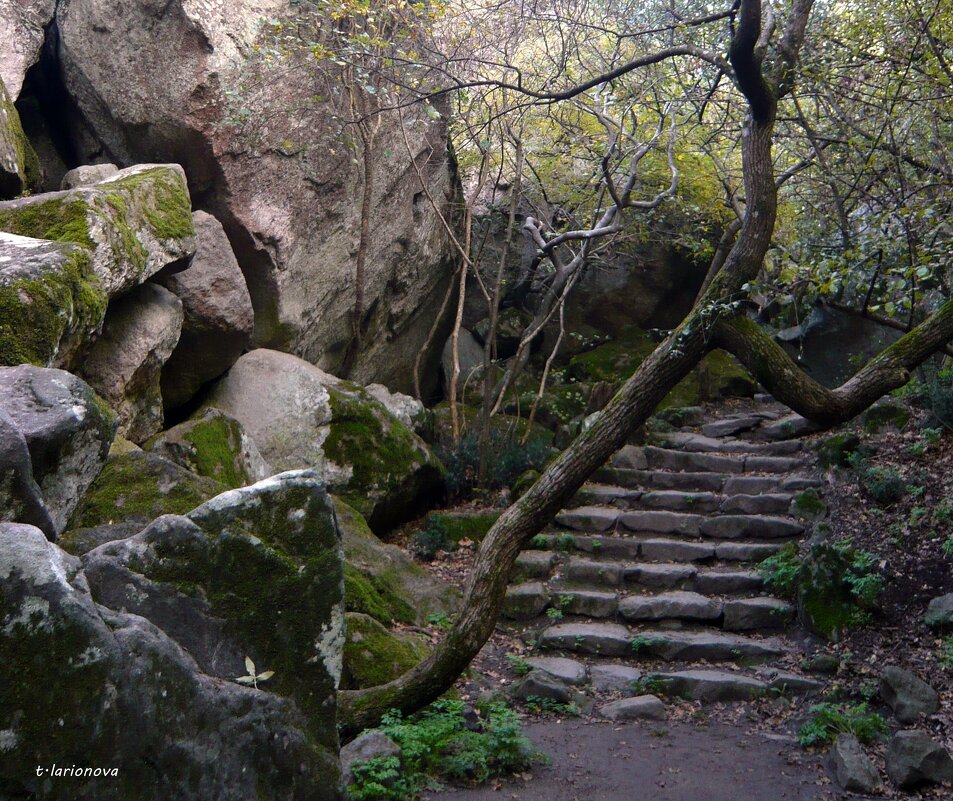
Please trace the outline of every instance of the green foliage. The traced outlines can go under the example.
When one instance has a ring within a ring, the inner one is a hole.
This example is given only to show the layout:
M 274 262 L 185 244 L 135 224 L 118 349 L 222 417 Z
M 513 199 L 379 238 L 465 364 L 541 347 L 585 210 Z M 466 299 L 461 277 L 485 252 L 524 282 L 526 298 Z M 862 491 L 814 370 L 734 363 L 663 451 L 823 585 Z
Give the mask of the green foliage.
M 817 454 L 820 465 L 827 468 L 832 467 L 849 467 L 850 459 L 853 454 L 857 453 L 861 446 L 860 438 L 857 434 L 850 432 L 842 432 L 827 438 L 818 447 Z
M 906 484 L 902 476 L 896 469 L 886 466 L 862 466 L 858 471 L 861 486 L 874 501 L 883 506 L 890 506 L 903 498 L 906 492 Z
M 574 702 L 566 703 L 560 702 L 552 698 L 531 695 L 526 698 L 525 705 L 530 712 L 555 715 L 562 717 L 577 717 L 581 714 L 578 705 Z
M 356 762 L 352 767 L 353 780 L 347 789 L 349 801 L 404 801 L 417 797 L 417 790 L 402 770 L 400 758 L 396 756 L 383 756 L 360 762 Z
M 948 636 L 943 639 L 938 652 L 938 661 L 941 666 L 948 670 L 953 670 L 953 636 Z
M 939 371 L 933 379 L 926 386 L 926 397 L 931 416 L 934 421 L 948 430 L 953 430 L 953 368 Z
M 495 776 L 523 770 L 538 760 L 538 755 L 522 732 L 519 718 L 502 703 L 491 703 L 482 708 L 478 721 L 466 718 L 464 703 L 456 700 L 440 700 L 406 720 L 396 710 L 384 716 L 380 729 L 401 747 L 401 756 L 369 761 L 354 769 L 354 782 L 348 787 L 349 801 L 394 800 L 407 801 L 418 797 L 420 790 L 434 781 L 445 781 L 457 784 L 476 784 Z
M 813 488 L 809 488 L 795 495 L 794 502 L 794 509 L 800 515 L 807 518 L 816 519 L 824 517 L 827 512 L 827 507 L 817 489 Z
M 517 654 L 507 654 L 507 660 L 510 664 L 511 667 L 518 676 L 525 676 L 532 670 L 532 666 L 521 656 Z
M 432 560 L 439 551 L 452 551 L 457 549 L 457 543 L 451 535 L 446 523 L 442 517 L 436 516 L 430 516 L 424 529 L 415 534 L 412 548 L 417 556 L 427 560 Z
M 511 486 L 527 470 L 541 470 L 553 452 L 545 437 L 532 434 L 524 446 L 517 435 L 491 429 L 490 435 L 488 464 L 491 472 L 487 475 L 485 489 L 498 489 Z M 463 435 L 458 446 L 438 446 L 438 454 L 447 470 L 446 482 L 451 495 L 457 497 L 465 496 L 478 487 L 480 460 L 479 435 L 474 430 Z
M 862 742 L 870 742 L 884 736 L 887 731 L 886 723 L 880 715 L 871 711 L 866 703 L 852 705 L 827 703 L 812 705 L 809 710 L 811 717 L 799 730 L 799 742 L 802 747 L 820 746 L 830 743 L 841 733 L 852 733 Z
M 766 586 L 780 596 L 792 600 L 796 599 L 798 591 L 802 562 L 795 543 L 787 543 L 775 554 L 762 561 L 758 568 Z

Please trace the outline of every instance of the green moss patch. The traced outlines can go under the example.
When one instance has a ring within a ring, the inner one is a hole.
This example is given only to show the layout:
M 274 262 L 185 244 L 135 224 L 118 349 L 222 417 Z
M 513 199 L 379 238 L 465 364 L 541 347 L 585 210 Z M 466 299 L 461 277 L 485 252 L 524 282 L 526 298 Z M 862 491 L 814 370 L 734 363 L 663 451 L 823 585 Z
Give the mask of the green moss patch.
M 7 208 L 0 208 L 0 230 L 31 238 L 73 243 L 90 250 L 96 246 L 91 238 L 88 219 L 90 209 L 83 197 L 75 195 L 66 195 L 47 200 L 28 201 L 17 201 L 15 205 L 8 204 Z
M 184 239 L 195 235 L 191 207 L 191 202 L 186 186 L 176 172 L 166 167 L 156 167 L 140 171 L 117 180 L 109 181 L 107 185 L 110 190 L 108 197 L 114 197 L 114 190 L 140 191 L 145 187 L 149 187 L 153 202 L 144 206 L 143 213 L 155 237 L 160 240 Z
M 129 452 L 110 457 L 103 470 L 91 486 L 71 519 L 70 528 L 92 527 L 130 520 L 149 522 L 164 514 L 185 514 L 226 489 L 223 485 L 210 479 L 194 475 L 178 465 L 151 454 L 139 452 Z
M 426 655 L 426 649 L 419 641 L 400 636 L 388 630 L 374 619 L 364 614 L 348 613 L 346 617 L 346 636 L 344 650 L 344 663 L 341 685 L 343 689 L 358 689 L 384 684 L 403 674 L 419 662 Z
M 481 542 L 489 530 L 500 517 L 500 512 L 435 511 L 434 511 L 428 514 L 425 523 L 434 520 L 438 521 L 453 542 L 458 543 L 465 539 L 474 542 Z
M 107 305 L 107 297 L 98 279 L 91 271 L 89 253 L 75 248 L 69 252 L 60 266 L 41 276 L 13 278 L 0 284 L 0 364 L 9 365 L 27 363 L 48 367 L 59 357 L 60 363 L 66 362 L 70 352 L 89 340 L 102 323 Z

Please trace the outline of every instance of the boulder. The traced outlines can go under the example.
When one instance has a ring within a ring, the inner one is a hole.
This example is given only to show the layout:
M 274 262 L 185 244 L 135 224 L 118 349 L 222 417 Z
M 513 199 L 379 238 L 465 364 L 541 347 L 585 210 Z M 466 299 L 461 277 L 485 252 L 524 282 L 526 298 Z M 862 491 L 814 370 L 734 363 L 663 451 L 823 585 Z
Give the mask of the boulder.
M 541 671 L 567 684 L 574 685 L 582 685 L 586 683 L 587 677 L 587 669 L 585 663 L 562 657 L 529 657 L 524 661 L 533 668 Z
M 852 734 L 840 734 L 830 750 L 829 763 L 838 785 L 845 791 L 857 793 L 872 794 L 878 791 L 881 785 L 879 773 L 865 752 L 856 736 Z
M 343 671 L 341 681 L 341 689 L 352 690 L 385 684 L 401 675 L 418 663 L 426 655 L 426 649 L 420 639 L 390 631 L 372 617 L 364 614 L 347 612 L 346 617 L 346 635 L 343 654 Z
M 183 265 L 195 250 L 195 236 L 191 216 L 191 202 L 182 168 L 174 164 L 163 165 L 147 164 L 125 169 L 96 186 L 30 196 L 0 203 L 0 230 L 26 237 L 78 244 L 90 252 L 92 270 L 110 297 L 129 290 L 163 269 Z
M 246 284 L 228 239 L 220 223 L 209 214 L 199 211 L 192 214 L 197 244 L 196 251 L 188 268 L 181 272 L 161 277 L 158 281 L 180 299 L 184 310 L 184 322 L 180 339 L 162 372 L 162 396 L 166 408 L 175 408 L 189 401 L 202 385 L 222 375 L 238 358 L 249 344 L 254 327 L 254 312 Z
M 69 781 L 70 798 L 109 801 L 131 798 L 154 801 L 170 798 L 257 798 L 262 787 L 288 801 L 340 801 L 335 686 L 340 668 L 342 631 L 339 551 L 328 498 L 314 479 L 286 477 L 245 496 L 232 492 L 190 517 L 166 517 L 133 538 L 96 549 L 82 562 L 50 544 L 36 528 L 0 523 L 0 657 L 11 674 L 0 686 L 0 786 L 13 797 L 40 797 Z M 55 764 L 106 768 L 104 777 L 76 779 L 37 776 L 36 767 Z
M 0 231 L 0 364 L 13 366 L 26 363 L 47 367 L 70 367 L 81 355 L 102 325 L 107 307 L 107 296 L 101 282 L 91 269 L 89 253 L 81 247 L 68 243 L 53 242 L 19 236 Z
M 12 2 L 0 4 L 0 41 L 4 41 L 4 46 L 0 52 L 0 78 L 14 100 L 19 96 L 28 69 L 38 61 L 40 52 L 44 42 L 47 27 L 52 21 L 58 0 L 29 0 L 29 2 Z
M 220 409 L 242 423 L 270 465 L 279 470 L 313 468 L 321 474 L 331 490 L 364 515 L 374 532 L 383 532 L 425 508 L 440 496 L 444 470 L 427 445 L 357 384 L 341 380 L 292 355 L 263 349 L 243 355 L 212 391 L 206 405 Z
M 373 759 L 389 757 L 399 757 L 401 753 L 401 748 L 383 732 L 378 729 L 366 731 L 353 740 L 342 747 L 340 755 L 341 761 L 342 785 L 347 787 L 353 779 L 352 768 L 356 763 L 366 762 Z
M 58 370 L 21 365 L 17 367 L 0 367 L 0 408 L 26 441 L 32 464 L 33 478 L 38 485 L 56 533 L 61 533 L 74 509 L 105 463 L 116 428 L 116 417 L 84 382 L 71 374 Z
M 160 516 L 168 514 L 184 514 L 226 489 L 224 485 L 211 479 L 195 475 L 177 464 L 153 454 L 140 451 L 130 451 L 110 456 L 102 471 L 84 494 L 70 521 L 70 529 L 118 525 L 122 523 L 133 524 L 140 528 Z
M 611 721 L 652 720 L 662 721 L 668 717 L 664 703 L 654 695 L 643 695 L 638 697 L 625 698 L 611 702 L 599 708 L 599 715 Z
M 953 631 L 953 593 L 931 599 L 923 619 L 924 621 L 931 629 L 944 634 Z
M 60 189 L 65 190 L 95 185 L 115 175 L 119 171 L 115 164 L 92 164 L 78 167 L 68 171 L 63 177 Z
M 484 348 L 468 330 L 461 329 L 459 335 L 458 352 L 459 374 L 457 382 L 458 398 L 462 397 L 465 389 L 476 380 L 476 376 L 482 371 L 484 357 Z M 443 379 L 443 395 L 449 398 L 453 364 L 452 338 L 448 338 L 443 348 L 441 359 L 441 367 Z
M 607 664 L 609 665 L 593 665 L 590 671 L 593 691 L 604 692 L 621 693 L 627 696 L 631 696 L 635 694 L 639 682 L 644 675 L 639 669 L 624 665 Z
M 880 686 L 880 694 L 884 701 L 892 710 L 901 723 L 913 723 L 922 715 L 932 715 L 940 709 L 939 695 L 931 686 L 912 673 L 895 666 L 887 666 L 881 675 Z
M 12 198 L 22 193 L 38 189 L 40 181 L 40 168 L 38 158 L 23 129 L 19 114 L 3 83 L 0 78 L 0 199 Z
M 0 408 L 0 522 L 17 522 L 36 526 L 51 540 L 55 540 L 57 532 L 45 504 L 42 493 L 33 476 L 32 461 L 26 440 L 11 418 Z
M 886 765 L 887 773 L 893 783 L 901 789 L 910 790 L 926 785 L 953 781 L 953 761 L 948 752 L 925 733 L 918 730 L 899 731 L 889 742 L 886 751 Z
M 459 601 L 459 591 L 435 579 L 397 546 L 384 544 L 370 529 L 362 515 L 339 498 L 333 498 L 335 511 L 342 538 L 345 555 L 345 598 L 347 611 L 363 613 L 386 625 L 394 621 L 409 624 L 424 625 L 431 615 L 450 612 Z
M 64 83 L 76 107 L 72 128 L 78 159 L 90 161 L 95 153 L 123 165 L 157 157 L 181 162 L 203 207 L 223 223 L 245 273 L 255 309 L 255 345 L 289 350 L 334 373 L 352 357 L 351 378 L 362 383 L 379 382 L 401 391 L 413 390 L 413 366 L 421 349 L 425 394 L 433 388 L 450 308 L 437 321 L 437 334 L 426 344 L 456 264 L 447 233 L 420 185 L 419 167 L 431 198 L 446 212 L 457 191 L 448 166 L 446 117 L 430 118 L 422 106 L 405 110 L 402 125 L 413 133 L 408 154 L 396 115 L 382 115 L 371 158 L 376 171 L 369 215 L 372 222 L 364 286 L 365 332 L 358 352 L 350 354 L 355 293 L 354 265 L 361 222 L 362 165 L 345 141 L 349 135 L 336 94 L 317 99 L 315 85 L 338 80 L 332 61 L 318 62 L 302 47 L 310 63 L 300 68 L 274 70 L 254 57 L 252 46 L 273 47 L 274 28 L 261 20 L 286 20 L 309 12 L 282 0 L 232 0 L 226 7 L 176 0 L 166 3 L 117 3 L 112 0 L 62 0 L 58 4 L 59 57 Z M 238 109 L 245 121 L 234 124 Z
M 261 455 L 256 445 L 239 422 L 217 409 L 207 409 L 203 413 L 152 438 L 145 444 L 148 451 L 171 461 L 197 475 L 212 479 L 230 488 L 236 488 L 257 482 L 271 475 L 272 471 Z
M 175 295 L 158 285 L 150 283 L 138 286 L 110 305 L 101 336 L 95 341 L 79 372 L 119 415 L 121 435 L 138 445 L 162 429 L 163 422 L 163 406 L 160 391 L 160 372 L 178 342 L 183 320 L 182 303 Z
M 511 688 L 513 697 L 526 701 L 532 699 L 547 699 L 559 703 L 568 704 L 572 699 L 573 695 L 572 691 L 562 680 L 548 672 L 537 669 L 533 669 Z

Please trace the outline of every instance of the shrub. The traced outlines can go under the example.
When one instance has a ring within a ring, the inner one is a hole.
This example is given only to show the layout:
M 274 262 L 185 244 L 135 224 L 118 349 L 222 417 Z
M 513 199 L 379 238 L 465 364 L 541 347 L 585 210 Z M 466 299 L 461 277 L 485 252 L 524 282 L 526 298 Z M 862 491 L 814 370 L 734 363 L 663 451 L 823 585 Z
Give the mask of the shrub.
M 802 747 L 818 746 L 830 743 L 841 733 L 852 733 L 862 742 L 870 742 L 883 736 L 887 730 L 885 720 L 878 714 L 871 711 L 866 703 L 851 705 L 837 705 L 830 703 L 820 703 L 809 708 L 811 717 L 799 730 L 799 742 Z
M 431 516 L 428 520 L 425 528 L 415 534 L 413 549 L 416 554 L 423 559 L 432 560 L 436 555 L 438 551 L 451 551 L 456 549 L 457 544 L 451 536 L 443 519 L 437 516 Z
M 827 438 L 819 445 L 817 452 L 819 463 L 824 467 L 846 467 L 850 465 L 850 458 L 859 451 L 861 444 L 859 436 L 851 432 L 842 432 Z
M 511 486 L 520 476 L 530 470 L 541 470 L 553 452 L 545 437 L 539 435 L 530 437 L 525 445 L 521 444 L 519 435 L 492 430 L 489 442 L 489 469 L 484 489 L 498 489 Z M 462 497 L 477 488 L 479 481 L 480 453 L 478 432 L 467 432 L 456 447 L 438 446 L 437 453 L 447 470 L 446 482 L 450 494 L 455 497 Z
M 898 471 L 893 468 L 884 466 L 863 467 L 860 473 L 860 484 L 870 497 L 880 505 L 887 506 L 894 504 L 903 498 L 906 492 L 906 483 Z
M 366 761 L 355 763 L 352 767 L 353 780 L 348 789 L 348 801 L 405 801 L 416 796 L 416 789 L 402 772 L 400 760 L 396 755 L 387 757 L 376 757 Z

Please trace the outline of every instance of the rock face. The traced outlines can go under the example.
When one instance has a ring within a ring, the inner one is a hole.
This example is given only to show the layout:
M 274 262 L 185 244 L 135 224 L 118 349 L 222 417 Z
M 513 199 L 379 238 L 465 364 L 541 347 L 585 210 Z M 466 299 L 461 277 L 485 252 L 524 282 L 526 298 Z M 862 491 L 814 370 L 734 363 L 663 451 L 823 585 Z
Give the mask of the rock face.
M 238 255 L 255 307 L 255 344 L 288 349 L 332 372 L 343 363 L 350 338 L 350 316 L 355 296 L 354 262 L 360 225 L 361 167 L 332 118 L 331 100 L 310 112 L 286 113 L 302 96 L 313 96 L 314 81 L 337 78 L 313 74 L 334 67 L 312 64 L 306 69 L 262 74 L 261 92 L 237 73 L 255 69 L 244 57 L 263 29 L 259 21 L 292 13 L 284 0 L 238 0 L 228 3 L 117 3 L 110 0 L 62 0 L 57 11 L 63 81 L 81 113 L 76 125 L 86 131 L 74 141 L 83 160 L 99 149 L 120 165 L 160 157 L 183 164 L 202 206 L 221 220 Z M 371 158 L 376 167 L 371 214 L 373 234 L 367 256 L 365 337 L 350 377 L 365 384 L 376 380 L 402 392 L 412 389 L 412 367 L 427 338 L 451 276 L 449 242 L 423 191 L 394 117 L 383 117 Z M 413 125 L 412 154 L 436 202 L 445 204 L 454 190 L 448 167 L 445 123 L 411 109 L 404 125 Z M 442 324 L 425 361 L 426 373 L 434 376 L 445 329 Z M 249 113 L 242 128 L 221 124 L 237 104 Z M 267 131 L 256 123 L 270 118 Z M 257 157 L 244 156 L 253 147 Z
M 26 363 L 59 367 L 69 366 L 101 327 L 107 307 L 107 297 L 101 283 L 91 270 L 89 254 L 83 248 L 69 243 L 51 242 L 0 232 L 0 364 L 15 365 Z
M 163 422 L 163 406 L 160 391 L 160 371 L 178 342 L 183 320 L 182 303 L 175 295 L 157 284 L 141 284 L 110 305 L 102 334 L 95 342 L 81 368 L 81 374 L 120 416 L 120 435 L 135 443 L 141 443 L 161 429 Z
M 51 540 L 56 538 L 56 531 L 39 487 L 33 477 L 32 460 L 25 438 L 8 415 L 0 409 L 0 522 L 21 522 L 37 527 Z
M 272 471 L 240 423 L 217 409 L 208 409 L 200 416 L 167 430 L 147 443 L 148 450 L 181 466 L 193 473 L 215 480 L 230 488 L 238 488 L 266 478 Z
M 96 186 L 38 195 L 0 203 L 0 230 L 32 238 L 70 242 L 90 250 L 92 270 L 110 297 L 129 290 L 160 270 L 185 260 L 195 251 L 195 238 L 191 215 L 191 202 L 182 168 L 176 164 L 163 165 L 146 164 L 125 169 Z
M 280 470 L 311 468 L 319 471 L 333 493 L 338 494 L 365 516 L 372 529 L 380 532 L 418 510 L 441 491 L 443 469 L 426 444 L 359 386 L 339 379 L 292 355 L 261 349 L 242 356 L 226 376 L 214 387 L 207 403 L 241 422 L 271 466 Z
M 115 164 L 94 164 L 81 166 L 68 171 L 63 178 L 60 189 L 65 190 L 94 185 L 110 178 L 119 171 Z
M 197 249 L 187 270 L 160 279 L 161 283 L 182 301 L 185 317 L 180 340 L 162 372 L 162 397 L 166 408 L 174 408 L 187 402 L 202 385 L 220 376 L 235 362 L 249 343 L 254 327 L 254 313 L 245 280 L 221 224 L 212 216 L 203 212 L 194 212 L 193 219 L 197 240 Z
M 0 659 L 18 676 L 43 675 L 43 680 L 0 683 L 0 721 L 5 747 L 0 750 L 0 785 L 15 796 L 43 795 L 46 780 L 36 776 L 35 765 L 70 764 L 118 768 L 118 776 L 74 782 L 70 798 L 110 801 L 132 797 L 152 801 L 168 798 L 257 798 L 266 786 L 271 798 L 340 801 L 335 689 L 340 675 L 343 640 L 340 545 L 328 497 L 313 475 L 299 473 L 280 476 L 250 488 L 228 492 L 184 517 L 164 517 L 133 538 L 105 545 L 80 560 L 62 552 L 34 528 L 0 523 Z M 235 681 L 248 674 L 247 657 L 259 672 L 274 671 L 254 686 Z
M 99 473 L 106 460 L 116 427 L 115 416 L 94 394 L 90 387 L 76 377 L 62 371 L 22 365 L 18 367 L 0 368 L 0 409 L 24 439 L 29 450 L 34 480 L 40 489 L 56 533 L 61 533 L 83 494 Z
M 38 158 L 25 134 L 17 111 L 1 78 L 0 81 L 0 199 L 15 197 L 25 191 L 38 188 L 40 173 Z
M 52 20 L 57 3 L 56 0 L 31 0 L 27 2 L 6 2 L 0 5 L 0 39 L 5 43 L 0 55 L 0 78 L 14 99 L 18 97 L 27 71 L 37 60 L 44 41 L 45 28 Z
M 344 647 L 343 668 L 341 683 L 342 689 L 358 689 L 380 685 L 396 678 L 417 664 L 425 655 L 424 646 L 410 635 L 403 635 L 390 631 L 373 618 L 365 614 L 348 612 L 346 616 L 346 639 Z

